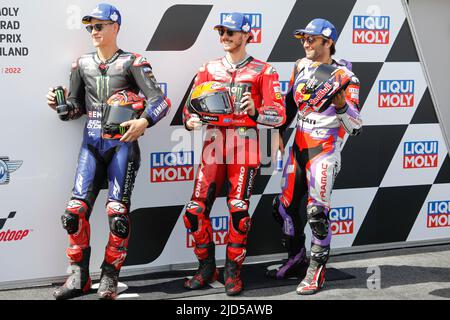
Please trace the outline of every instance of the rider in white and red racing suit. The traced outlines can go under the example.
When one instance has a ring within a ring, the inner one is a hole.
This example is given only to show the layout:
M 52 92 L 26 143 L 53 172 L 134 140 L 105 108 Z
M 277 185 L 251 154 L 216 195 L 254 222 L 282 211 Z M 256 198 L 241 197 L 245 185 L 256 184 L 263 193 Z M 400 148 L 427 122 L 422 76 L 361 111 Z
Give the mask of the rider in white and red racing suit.
M 351 63 L 342 60 L 338 62 L 332 60 L 332 65 L 344 70 L 351 78 L 345 94 L 345 106 L 337 111 L 332 103 L 323 113 L 312 112 L 303 116 L 300 111 L 303 102 L 295 92 L 300 79 L 309 78 L 307 66 L 313 62 L 304 57 L 296 62 L 290 81 L 290 89 L 286 97 L 287 122 L 279 129 L 282 134 L 292 121 L 296 117 L 295 139 L 284 168 L 282 180 L 282 193 L 274 198 L 274 215 L 277 221 L 282 225 L 283 243 L 288 252 L 288 261 L 271 276 L 281 279 L 291 276 L 307 266 L 304 229 L 308 221 L 312 231 L 311 260 L 323 266 L 328 261 L 331 238 L 331 229 L 328 215 L 330 208 L 330 199 L 334 181 L 340 169 L 341 161 L 341 149 L 345 134 L 357 135 L 361 132 L 362 122 L 360 117 L 359 96 L 359 81 L 351 71 Z M 307 217 L 300 216 L 300 204 L 303 197 L 307 192 Z

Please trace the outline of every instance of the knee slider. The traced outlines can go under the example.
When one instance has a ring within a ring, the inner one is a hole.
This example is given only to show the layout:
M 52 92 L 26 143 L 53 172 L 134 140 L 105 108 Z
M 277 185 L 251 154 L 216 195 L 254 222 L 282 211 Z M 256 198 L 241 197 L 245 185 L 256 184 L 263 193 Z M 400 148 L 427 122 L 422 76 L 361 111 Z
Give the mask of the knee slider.
M 307 208 L 307 219 L 313 233 L 317 238 L 321 240 L 325 239 L 328 235 L 329 229 L 329 220 L 324 207 L 315 205 L 309 205 Z
M 128 211 L 127 207 L 123 204 L 118 202 L 110 202 L 107 206 L 107 212 L 108 214 L 110 231 L 115 235 L 120 238 L 126 239 L 128 237 L 130 229 L 130 224 L 128 214 L 127 216 Z
M 205 206 L 202 202 L 194 201 L 190 201 L 187 205 L 185 214 L 183 217 L 184 223 L 186 227 L 187 228 L 191 230 L 191 232 L 196 232 L 198 229 L 199 223 L 199 219 L 200 219 L 205 216 L 204 215 L 205 210 Z
M 79 220 L 80 216 L 81 216 L 87 219 L 88 208 L 87 204 L 80 200 L 70 200 L 65 211 L 61 218 L 62 225 L 65 230 L 67 230 L 68 234 L 73 234 L 77 232 L 79 227 Z
M 66 211 L 61 217 L 61 220 L 63 228 L 69 233 L 67 234 L 73 234 L 77 232 L 79 227 L 79 216 Z
M 232 222 L 234 229 L 241 233 L 242 234 L 247 234 L 250 228 L 251 224 L 251 219 L 247 211 L 244 212 L 236 212 L 232 214 Z
M 243 200 L 236 199 L 232 199 L 228 201 L 228 206 L 231 214 L 231 218 L 234 229 L 242 234 L 246 234 L 249 229 L 251 224 L 251 220 L 248 211 L 248 202 Z

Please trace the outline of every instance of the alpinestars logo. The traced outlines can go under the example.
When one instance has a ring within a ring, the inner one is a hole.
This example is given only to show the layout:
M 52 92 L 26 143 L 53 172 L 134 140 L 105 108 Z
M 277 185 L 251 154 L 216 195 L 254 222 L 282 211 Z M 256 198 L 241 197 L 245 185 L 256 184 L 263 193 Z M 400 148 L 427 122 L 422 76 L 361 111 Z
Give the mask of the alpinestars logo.
M 5 225 L 7 221 L 14 218 L 16 214 L 15 210 L 9 214 L 7 218 L 4 218 L 0 219 L 0 242 L 5 242 L 18 241 L 22 240 L 29 235 L 29 234 L 31 230 L 30 229 L 16 230 L 7 229 L 6 231 L 2 230 Z
M 18 169 L 19 169 L 23 162 L 24 161 L 16 160 L 9 160 L 9 157 L 1 157 L 0 155 L 0 185 L 8 184 L 10 180 L 10 174 Z

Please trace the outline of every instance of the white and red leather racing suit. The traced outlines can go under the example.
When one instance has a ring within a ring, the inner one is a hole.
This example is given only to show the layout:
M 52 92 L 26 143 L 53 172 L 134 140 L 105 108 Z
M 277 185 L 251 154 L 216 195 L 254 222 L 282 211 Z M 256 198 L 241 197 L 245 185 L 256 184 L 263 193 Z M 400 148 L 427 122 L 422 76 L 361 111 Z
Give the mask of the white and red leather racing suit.
M 282 225 L 283 233 L 283 243 L 288 251 L 290 258 L 301 259 L 300 252 L 304 255 L 304 228 L 307 222 L 311 225 L 312 237 L 311 258 L 316 260 L 320 263 L 326 263 L 328 258 L 331 239 L 331 229 L 329 225 L 328 213 L 330 209 L 330 199 L 334 181 L 340 169 L 341 163 L 341 148 L 345 134 L 356 135 L 361 132 L 362 122 L 360 115 L 359 96 L 359 80 L 350 70 L 351 64 L 343 60 L 339 62 L 332 60 L 332 65 L 342 69 L 352 78 L 346 90 L 345 99 L 346 104 L 342 109 L 336 110 L 333 104 L 322 113 L 312 112 L 303 116 L 300 111 L 303 102 L 296 94 L 296 89 L 300 79 L 309 78 L 308 69 L 304 67 L 313 62 L 304 58 L 296 61 L 290 82 L 290 89 L 286 97 L 287 122 L 279 129 L 283 132 L 296 117 L 295 139 L 284 168 L 281 185 L 282 193 L 274 199 L 274 214 Z M 300 216 L 300 201 L 307 192 L 308 197 L 307 202 L 307 217 Z

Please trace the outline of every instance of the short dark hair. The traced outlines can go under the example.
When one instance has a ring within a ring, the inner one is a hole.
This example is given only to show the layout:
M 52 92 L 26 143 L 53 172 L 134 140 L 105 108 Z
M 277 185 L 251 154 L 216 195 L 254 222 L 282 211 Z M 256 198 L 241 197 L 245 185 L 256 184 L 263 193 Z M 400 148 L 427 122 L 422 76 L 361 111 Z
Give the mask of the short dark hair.
M 331 56 L 335 54 L 336 52 L 335 43 L 333 42 L 330 48 L 330 54 Z
M 333 41 L 332 44 L 330 47 L 330 56 L 334 55 L 336 52 L 335 44 Z M 325 44 L 325 42 L 326 42 L 330 39 L 327 39 L 323 38 L 322 41 L 323 44 Z

